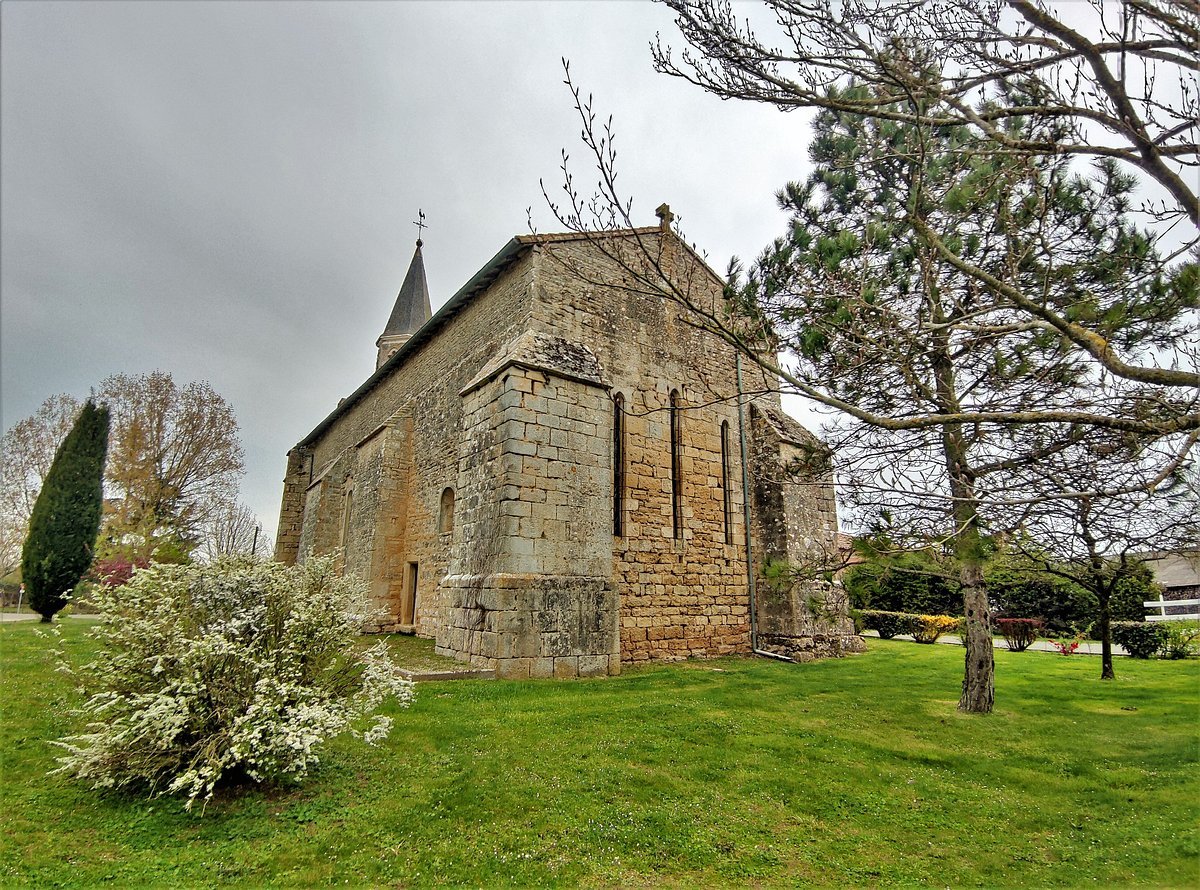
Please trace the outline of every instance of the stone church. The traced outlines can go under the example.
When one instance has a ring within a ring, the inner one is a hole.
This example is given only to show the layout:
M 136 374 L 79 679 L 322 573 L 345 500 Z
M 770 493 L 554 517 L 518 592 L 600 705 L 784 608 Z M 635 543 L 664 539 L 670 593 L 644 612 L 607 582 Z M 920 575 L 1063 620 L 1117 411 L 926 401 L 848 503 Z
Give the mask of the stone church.
M 433 315 L 420 241 L 377 347 L 377 370 L 289 452 L 276 553 L 285 563 L 328 552 L 367 582 L 381 616 L 375 630 L 413 633 L 436 640 L 436 651 L 507 677 L 573 677 L 619 673 L 624 663 L 759 651 L 800 659 L 860 650 L 841 589 L 822 582 L 793 582 L 772 567 L 834 548 L 837 529 L 831 473 L 810 468 L 821 443 L 782 410 L 778 384 L 696 321 L 696 313 L 723 313 L 722 280 L 673 233 L 665 204 L 659 226 L 606 232 L 515 236 Z M 648 272 L 678 282 L 677 300 L 666 299 L 646 285 Z

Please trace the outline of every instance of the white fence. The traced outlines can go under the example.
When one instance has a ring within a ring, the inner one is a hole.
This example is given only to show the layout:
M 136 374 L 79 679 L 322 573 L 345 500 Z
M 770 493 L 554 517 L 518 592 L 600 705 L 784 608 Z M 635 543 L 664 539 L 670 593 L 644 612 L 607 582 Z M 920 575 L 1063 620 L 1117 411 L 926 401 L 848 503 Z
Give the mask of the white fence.
M 1144 601 L 1143 606 L 1149 610 L 1157 610 L 1157 614 L 1152 611 L 1147 616 L 1146 620 L 1152 622 L 1171 621 L 1200 620 L 1200 598 L 1193 599 Z M 1167 607 L 1192 607 L 1192 611 L 1186 614 L 1167 614 Z

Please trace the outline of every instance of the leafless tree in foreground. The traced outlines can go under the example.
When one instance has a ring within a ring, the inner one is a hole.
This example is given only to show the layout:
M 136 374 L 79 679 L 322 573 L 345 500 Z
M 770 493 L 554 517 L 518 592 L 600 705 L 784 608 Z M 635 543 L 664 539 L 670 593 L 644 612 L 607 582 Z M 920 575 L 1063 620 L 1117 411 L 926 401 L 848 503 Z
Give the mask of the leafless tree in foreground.
M 793 391 L 843 413 L 832 440 L 858 509 L 906 513 L 906 532 L 924 544 L 941 537 L 955 552 L 967 615 L 966 666 L 960 709 L 990 712 L 994 696 L 990 618 L 983 572 L 986 536 L 1009 507 L 1079 497 L 1079 490 L 1027 492 L 1013 470 L 1071 448 L 1079 429 L 1104 429 L 1147 441 L 1167 442 L 1175 460 L 1186 457 L 1200 423 L 1194 316 L 1197 280 L 1195 264 L 1172 264 L 1155 251 L 1152 237 L 1129 220 L 1130 178 L 1109 161 L 1094 182 L 1071 171 L 1068 156 L 999 151 L 969 126 L 929 121 L 921 94 L 898 99 L 874 82 L 837 88 L 854 104 L 899 111 L 868 116 L 831 107 L 819 115 L 812 156 L 819 170 L 807 184 L 791 184 L 779 196 L 792 224 L 743 277 L 732 263 L 725 307 L 712 307 L 678 274 L 680 249 L 631 225 L 631 203 L 617 192 L 612 123 L 601 126 L 569 77 L 587 146 L 600 172 L 597 195 L 581 199 L 564 156 L 564 202 L 550 204 L 561 223 L 576 232 L 609 232 L 593 242 L 626 272 L 627 284 L 686 306 L 697 324 L 724 338 Z M 1013 119 L 1013 137 L 1032 142 L 1056 139 L 1055 121 Z M 903 63 L 929 82 L 938 76 L 929 55 L 915 52 Z M 1041 430 L 1036 448 L 1019 431 Z
M 1016 475 L 1029 491 L 1056 491 L 1063 495 L 1036 504 L 1014 504 L 1006 523 L 1022 532 L 1012 538 L 1016 547 L 1048 573 L 1068 579 L 1096 595 L 1099 606 L 1097 634 L 1102 642 L 1101 679 L 1114 679 L 1110 602 L 1119 588 L 1145 570 L 1143 559 L 1150 552 L 1176 552 L 1194 548 L 1200 537 L 1200 488 L 1197 484 L 1196 463 L 1162 451 L 1162 443 L 1148 443 L 1096 429 L 1081 431 L 1075 443 L 1037 462 L 1017 468 Z
M 699 86 L 721 98 L 763 102 L 784 109 L 821 108 L 921 127 L 963 125 L 1004 152 L 1106 158 L 1131 166 L 1162 187 L 1169 198 L 1156 211 L 1166 221 L 1183 218 L 1200 228 L 1197 182 L 1200 171 L 1199 8 L 1194 0 L 1134 0 L 1049 3 L 1027 0 L 764 0 L 760 29 L 727 0 L 661 0 L 676 13 L 676 23 L 687 45 L 678 53 L 660 37 L 651 45 L 656 69 Z M 916 51 L 928 53 L 940 66 L 939 76 L 931 80 L 908 63 Z M 842 90 L 851 81 L 871 87 L 869 93 L 850 95 Z M 1014 128 L 1013 121 L 1035 122 L 1034 128 Z

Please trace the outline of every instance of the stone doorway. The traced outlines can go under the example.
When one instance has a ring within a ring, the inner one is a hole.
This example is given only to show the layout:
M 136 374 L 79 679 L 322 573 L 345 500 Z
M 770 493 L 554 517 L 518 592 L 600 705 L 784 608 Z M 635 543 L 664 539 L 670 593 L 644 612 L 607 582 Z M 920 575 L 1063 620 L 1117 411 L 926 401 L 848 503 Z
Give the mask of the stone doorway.
M 400 605 L 400 624 L 415 630 L 417 618 L 416 599 L 419 576 L 419 564 L 415 562 L 408 562 L 406 566 L 405 582 Z

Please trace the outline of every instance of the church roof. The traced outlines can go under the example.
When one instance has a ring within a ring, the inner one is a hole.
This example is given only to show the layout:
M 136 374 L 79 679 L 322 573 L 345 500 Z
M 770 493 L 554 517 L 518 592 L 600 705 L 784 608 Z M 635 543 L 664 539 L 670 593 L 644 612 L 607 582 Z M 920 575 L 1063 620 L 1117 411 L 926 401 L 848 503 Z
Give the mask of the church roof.
M 465 395 L 489 381 L 510 366 L 517 365 L 534 370 L 545 371 L 560 377 L 606 387 L 607 383 L 600 362 L 593 352 L 585 346 L 547 333 L 526 331 L 503 346 L 498 352 L 461 391 L 459 395 Z
M 422 241 L 418 239 L 413 257 L 382 336 L 401 334 L 414 334 L 432 315 L 429 294 L 422 253 Z
M 802 447 L 810 447 L 821 444 L 819 439 L 799 422 L 786 413 L 762 402 L 755 400 L 752 404 L 753 409 L 758 412 L 778 436 L 785 441 L 791 444 Z
M 620 229 L 598 232 L 539 233 L 515 236 L 424 324 L 362 384 L 347 397 L 295 447 L 306 447 L 315 442 L 337 419 L 348 411 L 455 316 L 478 294 L 483 291 L 521 256 L 534 246 L 577 241 L 592 241 L 616 238 L 636 238 L 661 234 L 660 226 L 642 228 Z M 680 244 L 700 261 L 701 268 L 708 270 L 718 284 L 724 282 L 691 247 L 681 240 Z M 419 246 L 413 263 L 420 260 Z M 421 280 L 424 284 L 423 262 L 421 262 Z

